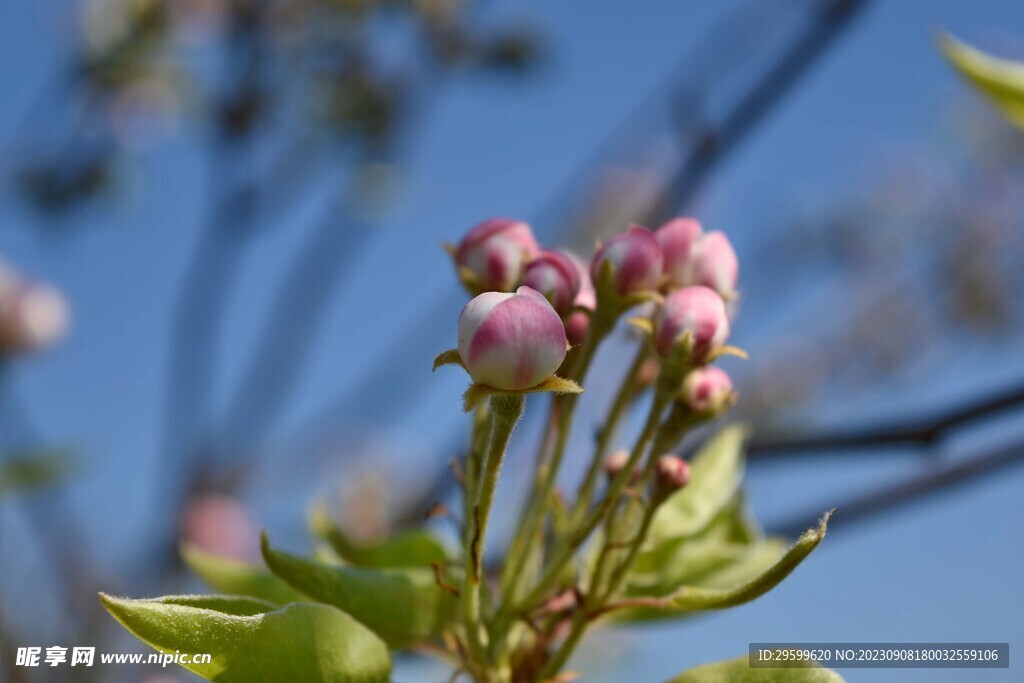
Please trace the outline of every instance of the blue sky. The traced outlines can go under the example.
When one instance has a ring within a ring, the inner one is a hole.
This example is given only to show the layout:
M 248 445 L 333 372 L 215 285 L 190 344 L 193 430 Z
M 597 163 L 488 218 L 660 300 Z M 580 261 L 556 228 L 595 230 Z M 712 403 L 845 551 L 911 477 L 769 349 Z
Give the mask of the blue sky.
M 429 374 L 430 358 L 454 342 L 454 321 L 462 302 L 439 241 L 452 240 L 481 217 L 500 213 L 533 219 L 640 102 L 646 102 L 727 3 L 659 2 L 622 4 L 571 0 L 560 3 L 491 3 L 489 17 L 530 17 L 549 37 L 550 61 L 529 78 L 507 81 L 470 78 L 457 81 L 432 105 L 421 132 L 412 138 L 396 206 L 367 221 L 378 237 L 335 291 L 309 293 L 328 298 L 328 311 L 320 334 L 305 358 L 299 388 L 270 435 L 278 468 L 286 468 L 311 419 L 331 403 L 428 303 L 447 296 L 450 320 L 411 336 L 403 352 L 420 358 L 421 373 L 401 379 L 403 386 L 374 387 L 374 395 L 423 388 L 397 426 L 386 400 L 370 400 L 356 413 L 330 419 L 371 432 L 383 428 L 394 465 L 406 466 L 447 445 L 461 418 L 457 400 L 464 380 L 455 373 Z M 63 235 L 49 235 L 5 193 L 0 208 L 0 252 L 27 272 L 54 282 L 68 293 L 75 316 L 71 337 L 57 351 L 19 366 L 14 382 L 38 425 L 54 442 L 79 446 L 84 463 L 73 495 L 83 510 L 97 554 L 112 565 L 132 559 L 144 543 L 160 475 L 151 464 L 158 446 L 172 305 L 198 234 L 208 179 L 195 134 L 178 136 L 129 162 L 119 196 L 80 219 Z M 643 664 L 643 680 L 659 680 L 696 663 L 742 654 L 750 641 L 998 641 L 1024 645 L 1024 617 L 1020 613 L 1024 552 L 1019 526 L 1024 471 L 1018 470 L 827 539 L 821 550 L 776 592 L 755 604 L 681 627 L 663 626 L 596 638 L 590 651 L 596 663 L 610 647 Z M 1024 55 L 1024 5 L 1006 0 L 990 2 L 879 0 L 716 175 L 694 208 L 706 224 L 730 233 L 745 264 L 757 261 L 758 228 L 779 215 L 812 210 L 863 185 L 894 148 L 924 149 L 941 165 L 943 114 L 965 99 L 965 89 L 936 54 L 933 38 L 940 27 L 987 48 Z M 1011 340 L 976 342 L 870 391 L 840 395 L 807 417 L 832 424 L 863 416 L 897 416 L 939 405 L 1024 375 L 1024 360 L 1008 354 Z M 216 417 L 226 409 L 290 256 L 330 210 L 316 191 L 289 216 L 287 228 L 263 235 L 250 246 L 225 316 L 212 402 Z M 21 109 L 56 66 L 66 29 L 60 1 L 0 4 L 0 140 L 7 140 Z M 770 519 L 820 500 L 823 509 L 848 486 L 870 484 L 913 471 L 915 460 L 884 466 L 872 461 L 753 469 L 749 482 L 755 507 Z M 756 279 L 748 284 L 736 340 L 755 356 L 766 337 L 800 321 L 807 309 L 770 299 Z M 272 529 L 291 530 L 308 497 L 290 488 L 286 496 L 260 490 L 253 494 Z M 849 671 L 849 681 L 961 681 L 960 672 Z M 1020 680 L 1016 669 L 971 674 L 976 681 Z M 25 538 L 10 515 L 0 515 L 14 547 Z M 595 668 L 586 680 L 622 680 L 611 665 Z M 31 560 L 17 563 L 11 582 L 28 581 L 34 570 Z M 808 290 L 830 284 L 821 274 L 807 274 Z M 539 235 L 554 234 L 560 226 L 535 224 Z

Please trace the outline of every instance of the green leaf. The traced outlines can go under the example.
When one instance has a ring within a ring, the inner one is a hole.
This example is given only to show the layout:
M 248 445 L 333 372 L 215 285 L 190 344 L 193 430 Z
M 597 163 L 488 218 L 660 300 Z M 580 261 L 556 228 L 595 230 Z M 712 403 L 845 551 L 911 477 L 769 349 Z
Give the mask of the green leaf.
M 785 554 L 787 543 L 780 538 L 762 539 L 751 545 L 724 542 L 713 539 L 696 540 L 675 546 L 674 552 L 668 553 L 666 547 L 644 558 L 644 564 L 638 563 L 629 580 L 627 594 L 661 597 L 672 593 L 684 585 L 712 588 L 722 588 L 738 585 L 754 578 L 764 572 Z
M 690 463 L 691 478 L 687 486 L 671 496 L 660 506 L 652 521 L 647 541 L 653 545 L 681 536 L 691 536 L 704 530 L 715 518 L 736 496 L 742 477 L 744 466 L 742 451 L 744 431 L 741 427 L 734 425 L 724 428 L 702 448 Z
M 314 533 L 329 543 L 338 556 L 347 562 L 354 565 L 377 568 L 398 567 L 412 567 L 427 568 L 434 564 L 445 564 L 447 560 L 447 553 L 439 541 L 427 531 L 419 529 L 402 532 L 394 536 L 375 542 L 358 542 L 348 537 L 330 518 L 323 506 L 314 506 L 310 514 L 309 524 Z
M 941 34 L 940 39 L 940 48 L 944 55 L 972 85 L 982 92 L 1012 123 L 1024 129 L 1024 62 L 1018 62 L 992 57 L 946 34 Z
M 6 455 L 0 462 L 0 496 L 41 488 L 55 484 L 66 477 L 70 469 L 68 453 L 64 451 L 34 451 Z
M 433 571 L 429 569 L 376 569 L 346 566 L 332 566 L 272 549 L 265 535 L 262 546 L 265 562 L 273 572 L 296 589 L 318 601 L 333 605 L 350 614 L 376 633 L 393 649 L 400 649 L 413 643 L 435 639 L 453 620 L 459 599 L 440 587 Z
M 794 663 L 795 668 L 750 668 L 748 656 L 743 656 L 732 660 L 703 665 L 682 674 L 666 683 L 843 683 L 843 679 L 833 671 L 821 668 L 814 662 Z
M 306 597 L 275 576 L 263 567 L 235 560 L 209 554 L 193 546 L 185 544 L 181 549 L 182 558 L 195 574 L 217 592 L 230 595 L 250 596 L 264 600 L 276 606 L 280 606 L 293 602 L 309 601 Z
M 716 586 L 684 586 L 668 597 L 651 602 L 643 606 L 668 612 L 685 612 L 722 609 L 750 602 L 771 590 L 790 574 L 821 542 L 825 535 L 828 521 L 833 511 L 829 511 L 823 517 L 818 527 L 805 532 L 778 561 L 756 576 L 738 584 L 726 587 Z
M 346 614 L 328 605 L 297 603 L 272 611 L 258 611 L 273 607 L 248 598 L 185 596 L 137 600 L 122 599 L 100 594 L 102 604 L 125 628 L 152 647 L 169 654 L 212 654 L 211 663 L 181 665 L 208 680 L 245 683 L 288 681 L 329 681 L 337 683 L 386 683 L 390 680 L 391 662 L 385 644 L 370 631 Z

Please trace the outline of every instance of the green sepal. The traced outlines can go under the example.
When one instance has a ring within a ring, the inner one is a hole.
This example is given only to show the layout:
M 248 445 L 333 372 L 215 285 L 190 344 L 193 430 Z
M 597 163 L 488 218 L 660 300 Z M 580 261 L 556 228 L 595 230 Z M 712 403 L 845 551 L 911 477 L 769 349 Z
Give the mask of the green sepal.
M 183 544 L 180 549 L 181 556 L 186 565 L 201 579 L 217 592 L 229 595 L 256 597 L 276 606 L 280 606 L 288 603 L 306 601 L 306 597 L 272 574 L 264 567 L 228 558 L 220 557 L 207 553 L 192 545 Z
M 212 655 L 210 663 L 182 664 L 184 668 L 206 679 L 230 683 L 251 683 L 255 681 L 331 681 L 337 683 L 387 683 L 390 679 L 391 661 L 385 644 L 369 630 L 340 610 L 327 605 L 295 603 L 276 609 L 268 603 L 250 598 L 218 596 L 175 596 L 153 599 L 131 600 L 100 594 L 102 604 L 118 622 L 142 641 L 168 655 Z
M 432 370 L 435 371 L 440 367 L 448 365 L 456 365 L 463 368 L 465 370 L 466 369 L 461 359 L 461 357 L 457 349 L 449 349 L 439 354 L 434 360 Z
M 432 569 L 376 569 L 346 566 L 333 566 L 273 549 L 265 534 L 262 540 L 263 557 L 271 571 L 298 590 L 316 600 L 336 607 L 351 615 L 382 638 L 391 649 L 402 649 L 414 643 L 437 639 L 454 620 L 458 599 L 439 584 L 437 576 Z M 446 583 L 450 586 L 459 583 L 453 580 Z
M 471 412 L 483 401 L 493 396 L 504 396 L 534 393 L 577 394 L 583 393 L 584 389 L 578 384 L 571 380 L 552 375 L 535 386 L 521 390 L 502 390 L 478 383 L 472 384 L 465 392 L 463 398 L 463 405 L 465 412 Z
M 835 672 L 821 667 L 813 661 L 794 661 L 789 668 L 750 668 L 748 655 L 731 660 L 702 665 L 686 672 L 665 683 L 843 683 L 843 679 Z

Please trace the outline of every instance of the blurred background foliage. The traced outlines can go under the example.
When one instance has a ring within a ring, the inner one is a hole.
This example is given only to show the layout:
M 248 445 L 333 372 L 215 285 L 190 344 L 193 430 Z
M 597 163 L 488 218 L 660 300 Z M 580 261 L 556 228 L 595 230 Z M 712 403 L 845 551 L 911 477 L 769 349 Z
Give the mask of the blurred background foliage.
M 643 664 L 650 681 L 703 661 L 728 657 L 750 640 L 1021 640 L 1024 620 L 1006 613 L 1004 591 L 1024 567 L 1016 519 L 1024 437 L 1016 408 L 1023 400 L 1024 136 L 961 85 L 935 49 L 932 33 L 940 24 L 1005 57 L 1024 57 L 1024 34 L 1001 32 L 1024 14 L 1007 3 L 903 3 L 881 0 L 752 0 L 722 4 L 657 2 L 645 7 L 436 0 L 87 0 L 0 7 L 4 36 L 0 252 L 14 267 L 61 287 L 73 313 L 65 342 L 41 354 L 6 353 L 0 371 L 0 659 L 15 645 L 94 644 L 109 651 L 136 647 L 101 614 L 95 591 L 152 595 L 198 586 L 180 569 L 179 542 L 240 559 L 258 555 L 258 529 L 301 545 L 308 506 L 319 499 L 355 538 L 371 538 L 420 517 L 449 494 L 448 464 L 465 440 L 457 378 L 429 375 L 432 355 L 450 346 L 463 296 L 438 245 L 491 213 L 530 219 L 541 240 L 580 251 L 633 220 L 650 224 L 684 211 L 733 237 L 742 262 L 737 339 L 752 361 L 730 365 L 741 392 L 739 418 L 754 424 L 750 485 L 753 504 L 773 532 L 803 529 L 821 509 L 839 504 L 825 561 L 802 570 L 788 588 L 732 616 L 630 636 L 616 630 L 583 654 L 593 663 L 613 653 Z M 590 396 L 606 396 L 621 374 L 623 343 L 599 358 Z M 532 463 L 510 461 L 502 495 L 511 510 Z M 695 645 L 690 661 L 657 657 L 658 647 L 685 637 Z M 404 662 L 407 680 L 440 680 L 441 674 L 418 662 Z M 930 602 L 953 579 L 961 589 L 941 611 Z M 899 507 L 937 491 L 939 495 L 890 523 Z M 980 488 L 957 487 L 992 471 L 1007 475 Z M 619 669 L 590 664 L 594 680 L 616 680 Z M 521 441 L 534 444 L 539 425 L 530 412 Z M 582 409 L 592 424 L 603 411 L 597 398 Z M 91 670 L 82 679 L 108 680 L 111 671 Z M 988 558 L 981 582 L 971 556 Z M 151 673 L 125 669 L 125 681 Z

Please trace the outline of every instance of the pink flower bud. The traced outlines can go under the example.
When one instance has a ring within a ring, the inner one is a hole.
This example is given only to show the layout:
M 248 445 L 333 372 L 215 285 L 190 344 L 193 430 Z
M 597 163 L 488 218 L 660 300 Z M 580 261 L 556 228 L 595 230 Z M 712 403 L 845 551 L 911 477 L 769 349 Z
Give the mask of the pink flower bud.
M 15 285 L 5 284 L 0 299 L 0 348 L 12 351 L 34 351 L 43 349 L 57 342 L 66 331 L 69 319 L 68 307 L 62 295 L 55 289 L 47 285 L 21 282 Z
M 634 225 L 626 232 L 613 236 L 603 245 L 594 257 L 591 268 L 591 277 L 595 283 L 602 284 L 602 271 L 610 265 L 611 273 L 611 286 L 620 297 L 658 289 L 662 271 L 662 255 L 658 242 L 650 231 L 643 227 Z
M 504 218 L 492 218 L 482 222 L 470 230 L 457 247 L 455 257 L 458 267 L 465 270 L 471 279 L 470 285 L 476 292 L 489 291 L 511 292 L 521 277 L 526 263 L 539 253 L 539 248 L 528 223 Z
M 523 281 L 524 285 L 536 290 L 545 296 L 559 315 L 564 316 L 569 312 L 580 289 L 580 278 L 574 262 L 563 253 L 551 250 L 544 250 L 529 262 L 526 268 Z
M 660 246 L 663 256 L 663 269 L 668 278 L 670 286 L 675 288 L 698 284 L 694 275 L 694 247 L 702 236 L 703 231 L 700 223 L 692 218 L 679 217 L 671 220 L 660 227 L 654 234 Z
M 683 402 L 696 412 L 720 412 L 732 402 L 733 394 L 733 388 L 731 380 L 728 374 L 720 368 L 713 366 L 694 369 L 689 373 L 684 381 L 682 392 Z
M 730 242 L 724 233 L 716 231 L 705 234 L 694 246 L 692 257 L 692 284 L 703 285 L 715 290 L 724 298 L 731 298 L 735 296 L 738 279 L 738 259 Z
M 704 286 L 694 286 L 676 290 L 668 295 L 655 317 L 654 342 L 658 353 L 665 357 L 672 355 L 674 349 L 688 334 L 692 345 L 690 350 L 692 362 L 700 364 L 705 361 L 711 353 L 723 344 L 729 334 L 730 328 L 723 300 L 716 292 Z
M 691 475 L 690 467 L 686 461 L 674 455 L 665 455 L 658 458 L 655 464 L 655 487 L 657 491 L 664 493 L 673 492 L 687 485 Z
M 566 354 L 566 334 L 561 320 L 549 302 L 536 290 L 523 286 L 514 293 L 486 292 L 475 297 L 464 308 L 458 320 L 458 351 L 463 364 L 474 381 L 500 390 L 521 390 L 535 386 L 550 376 L 559 368 Z
M 604 463 L 604 471 L 608 478 L 614 478 L 625 468 L 630 458 L 630 453 L 625 450 L 616 450 L 607 457 Z
M 573 303 L 574 308 L 583 308 L 592 312 L 596 306 L 596 293 L 589 272 L 589 265 L 581 259 L 573 255 L 571 257 L 578 274 L 580 285 Z M 590 324 L 590 315 L 577 310 L 569 314 L 564 320 L 568 341 L 574 346 L 584 344 Z

